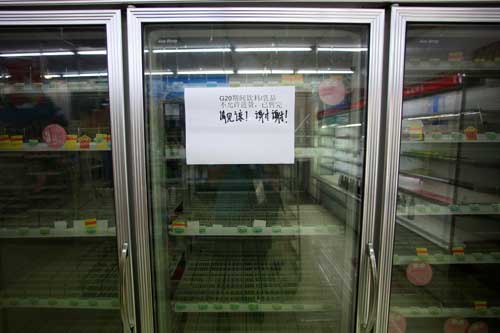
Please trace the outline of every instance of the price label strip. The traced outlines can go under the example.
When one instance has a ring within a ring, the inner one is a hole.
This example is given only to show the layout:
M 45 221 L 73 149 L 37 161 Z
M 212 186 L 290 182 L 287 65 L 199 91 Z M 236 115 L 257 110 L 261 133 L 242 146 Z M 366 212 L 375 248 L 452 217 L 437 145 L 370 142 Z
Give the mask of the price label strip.
M 416 255 L 419 256 L 428 256 L 429 254 L 429 252 L 427 248 L 422 247 L 418 247 L 417 249 L 416 247 Z
M 455 256 L 461 256 L 465 255 L 465 252 L 464 247 L 453 247 L 452 250 L 452 254 Z

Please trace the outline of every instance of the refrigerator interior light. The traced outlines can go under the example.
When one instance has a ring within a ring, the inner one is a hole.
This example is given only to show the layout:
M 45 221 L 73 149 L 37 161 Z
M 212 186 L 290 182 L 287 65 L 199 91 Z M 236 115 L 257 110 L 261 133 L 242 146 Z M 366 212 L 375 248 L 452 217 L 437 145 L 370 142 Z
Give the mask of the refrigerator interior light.
M 153 50 L 153 53 L 220 53 L 231 52 L 231 48 L 223 47 L 224 48 L 218 47 L 220 48 L 191 48 L 169 49 L 157 49 Z
M 237 74 L 271 74 L 271 70 L 269 69 L 244 69 L 243 70 L 239 70 L 238 69 Z
M 293 74 L 294 72 L 294 70 L 288 69 L 272 69 L 271 72 L 273 74 Z
M 74 55 L 75 53 L 71 51 L 52 51 L 50 52 L 32 52 L 12 53 L 2 53 L 1 52 L 0 57 L 24 57 L 43 56 L 57 56 Z
M 354 72 L 353 70 L 349 69 L 342 69 L 332 70 L 328 69 L 322 70 L 306 69 L 302 69 L 297 71 L 297 74 L 353 74 Z
M 144 75 L 150 76 L 148 75 L 155 76 L 167 75 L 171 75 L 175 74 L 171 71 L 146 71 L 148 72 L 144 72 Z
M 84 50 L 80 51 L 77 51 L 77 54 L 80 55 L 106 55 L 107 53 L 107 51 L 105 50 Z
M 244 69 L 242 70 L 238 70 L 237 73 L 240 74 L 292 74 L 295 72 L 291 69 Z
M 303 52 L 312 51 L 312 47 L 237 47 L 236 49 L 235 47 L 235 52 Z
M 94 73 L 73 73 L 63 74 L 62 76 L 65 78 L 84 77 L 104 77 L 108 75 L 106 72 L 96 72 Z
M 182 71 L 182 70 L 177 72 L 178 75 L 217 75 L 230 74 L 234 74 L 234 70 L 190 70 Z
M 75 53 L 71 51 L 56 51 L 54 52 L 42 52 L 41 55 L 44 56 L 61 56 L 70 55 L 74 55 Z
M 43 76 L 45 77 L 43 78 L 48 79 L 59 78 L 62 76 L 58 74 L 47 74 Z
M 368 51 L 368 48 L 366 47 L 317 47 L 317 51 L 321 51 L 338 52 L 364 52 Z
M 24 57 L 22 56 L 28 57 L 35 56 L 39 56 L 42 54 L 39 52 L 31 52 L 29 53 L 2 53 L 1 52 L 0 57 Z

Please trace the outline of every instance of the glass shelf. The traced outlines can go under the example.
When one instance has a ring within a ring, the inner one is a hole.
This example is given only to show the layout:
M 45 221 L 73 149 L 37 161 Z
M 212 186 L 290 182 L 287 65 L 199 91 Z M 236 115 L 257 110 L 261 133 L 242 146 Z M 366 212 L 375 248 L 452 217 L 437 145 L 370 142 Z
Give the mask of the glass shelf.
M 405 72 L 409 73 L 412 72 L 416 72 L 418 73 L 423 71 L 442 72 L 457 72 L 462 73 L 489 71 L 498 72 L 500 69 L 500 62 L 496 61 L 449 61 L 444 59 L 432 61 L 422 61 L 409 59 L 409 61 L 405 67 Z
M 389 311 L 395 312 L 410 318 L 444 318 L 457 317 L 480 318 L 500 318 L 500 307 L 493 307 L 482 310 L 476 310 L 473 308 L 467 308 L 439 307 L 435 306 L 427 307 L 412 306 L 408 307 L 395 306 L 391 306 Z
M 408 140 L 400 142 L 403 144 L 430 143 L 436 144 L 437 143 L 450 143 L 448 144 L 457 143 L 500 143 L 500 133 L 489 132 L 491 133 L 484 133 L 486 134 L 479 133 L 476 137 L 468 139 L 465 134 L 459 133 L 455 134 L 431 135 L 430 139 L 426 137 L 422 140 Z
M 25 152 L 39 152 L 62 151 L 69 151 L 67 152 L 74 151 L 111 151 L 111 147 L 110 144 L 100 144 L 92 143 L 86 148 L 74 147 L 76 148 L 63 148 L 65 147 L 57 148 L 50 148 L 47 144 L 41 143 L 34 145 L 28 143 L 24 143 L 21 147 L 0 147 L 0 152 L 14 152 L 18 151 Z
M 116 310 L 120 308 L 120 306 L 118 298 L 63 298 L 25 297 L 2 297 L 0 300 L 0 308 L 42 308 L 65 309 L 79 309 L 110 310 Z
M 0 291 L 0 306 L 4 308 L 20 307 L 36 308 L 119 309 L 117 280 L 118 276 L 118 268 L 115 249 L 114 238 L 101 240 L 90 239 L 82 243 L 75 243 L 72 239 L 62 240 L 56 244 L 52 243 L 50 247 L 46 246 L 48 239 L 40 239 L 25 245 L 21 242 L 14 240 L 3 245 L 3 249 L 10 252 L 10 257 L 3 262 L 8 269 L 3 287 Z
M 107 93 L 108 91 L 107 78 L 104 82 L 93 84 L 86 81 L 73 82 L 69 81 L 59 81 L 59 85 L 56 80 L 50 80 L 54 83 L 38 86 L 40 87 L 35 87 L 27 85 L 9 85 L 4 83 L 0 83 L 0 94 L 4 95 L 15 94 L 51 94 L 57 93 L 57 94 L 94 93 Z
M 174 311 L 177 312 L 314 312 L 331 311 L 334 307 L 328 304 L 308 304 L 304 302 L 292 303 L 281 303 L 277 302 L 269 303 L 211 303 L 184 303 L 176 302 L 174 305 Z
M 258 332 L 297 333 L 304 331 L 323 332 L 335 330 L 338 325 L 338 321 L 323 315 L 318 315 L 315 313 L 300 313 L 296 312 L 284 313 L 275 312 L 267 313 L 263 312 L 251 313 L 239 313 L 237 312 L 233 314 L 223 313 L 186 313 L 185 315 L 189 316 L 184 327 L 184 332 L 202 332 L 207 333 L 224 331 L 225 332 L 251 333 Z
M 452 254 L 445 254 L 437 253 L 439 254 L 417 255 L 413 256 L 409 255 L 402 255 L 394 254 L 393 265 L 406 265 L 415 262 L 424 262 L 429 264 L 438 265 L 463 264 L 496 264 L 500 263 L 500 252 L 487 253 L 476 252 L 469 254 L 454 255 Z
M 453 204 L 445 206 L 431 203 L 427 203 L 425 204 L 418 204 L 410 211 L 411 209 L 398 206 L 397 211 L 397 216 L 420 215 L 500 215 L 500 203 L 482 204 L 481 203 L 475 204 Z
M 197 228 L 183 227 L 170 227 L 170 234 L 174 236 L 238 236 L 242 237 L 255 236 L 311 236 L 319 235 L 321 236 L 328 235 L 343 235 L 343 228 L 340 226 L 325 226 L 319 225 L 317 226 L 283 226 L 261 227 L 250 227 L 244 226 L 234 227 L 212 226 L 207 227 L 201 226 Z
M 335 297 L 326 287 L 328 282 L 322 278 L 321 273 L 312 265 L 304 265 L 301 272 L 297 271 L 296 262 L 285 257 L 273 256 L 262 256 L 258 254 L 259 249 L 255 255 L 246 254 L 242 256 L 221 252 L 210 253 L 205 249 L 193 258 L 191 258 L 177 287 L 174 297 L 174 308 L 176 312 L 284 312 L 297 311 L 301 312 L 316 311 L 326 311 L 334 307 Z M 223 249 L 219 246 L 219 251 Z
M 82 237 L 116 237 L 116 228 L 114 227 L 105 228 L 104 230 L 80 230 L 72 228 L 60 228 L 47 227 L 31 228 L 25 227 L 27 228 L 0 228 L 0 238 L 53 238 L 69 238 L 73 237 L 77 238 Z

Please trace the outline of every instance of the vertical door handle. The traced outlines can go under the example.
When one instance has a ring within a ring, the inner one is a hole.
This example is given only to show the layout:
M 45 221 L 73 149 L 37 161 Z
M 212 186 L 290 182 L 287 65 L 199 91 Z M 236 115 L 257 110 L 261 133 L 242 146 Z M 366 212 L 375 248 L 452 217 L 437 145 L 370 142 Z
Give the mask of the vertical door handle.
M 378 274 L 377 263 L 374 247 L 373 249 L 373 243 L 369 242 L 368 241 L 366 249 L 369 262 L 370 269 L 371 283 L 371 290 L 369 311 L 367 320 L 364 322 L 362 326 L 365 332 L 369 332 L 372 330 L 375 323 L 376 312 L 376 308 L 378 293 L 379 278 Z
M 129 268 L 129 244 L 126 242 L 124 242 L 120 253 L 119 264 L 119 272 L 120 276 L 119 289 L 120 311 L 122 323 L 124 328 L 124 332 L 128 333 L 130 332 L 134 332 L 134 323 L 130 319 L 129 313 L 130 309 L 129 310 L 130 301 L 128 296 L 129 294 L 127 287 L 128 276 Z

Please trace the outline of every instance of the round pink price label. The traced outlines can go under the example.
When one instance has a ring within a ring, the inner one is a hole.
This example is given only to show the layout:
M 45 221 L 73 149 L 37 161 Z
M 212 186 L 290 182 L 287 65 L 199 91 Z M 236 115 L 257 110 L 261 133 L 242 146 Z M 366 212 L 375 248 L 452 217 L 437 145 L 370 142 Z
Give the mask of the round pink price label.
M 407 322 L 405 317 L 402 315 L 398 313 L 394 312 L 390 312 L 389 315 L 389 333 L 406 333 L 407 326 Z
M 346 90 L 344 85 L 342 79 L 328 79 L 321 82 L 319 86 L 319 94 L 321 101 L 327 104 L 332 105 L 336 105 L 340 103 L 344 100 L 346 94 Z
M 467 333 L 467 331 L 469 327 L 469 322 L 464 318 L 458 317 L 455 317 L 447 319 L 444 325 L 444 333 Z
M 407 278 L 413 285 L 418 286 L 424 286 L 430 283 L 432 279 L 433 272 L 431 266 L 424 262 L 413 262 L 407 266 L 406 273 Z
M 57 124 L 52 124 L 45 127 L 45 128 L 42 132 L 42 137 L 44 142 L 48 144 L 49 147 L 54 148 L 59 148 L 63 146 L 65 142 L 66 138 L 66 133 L 65 129 L 61 126 Z

